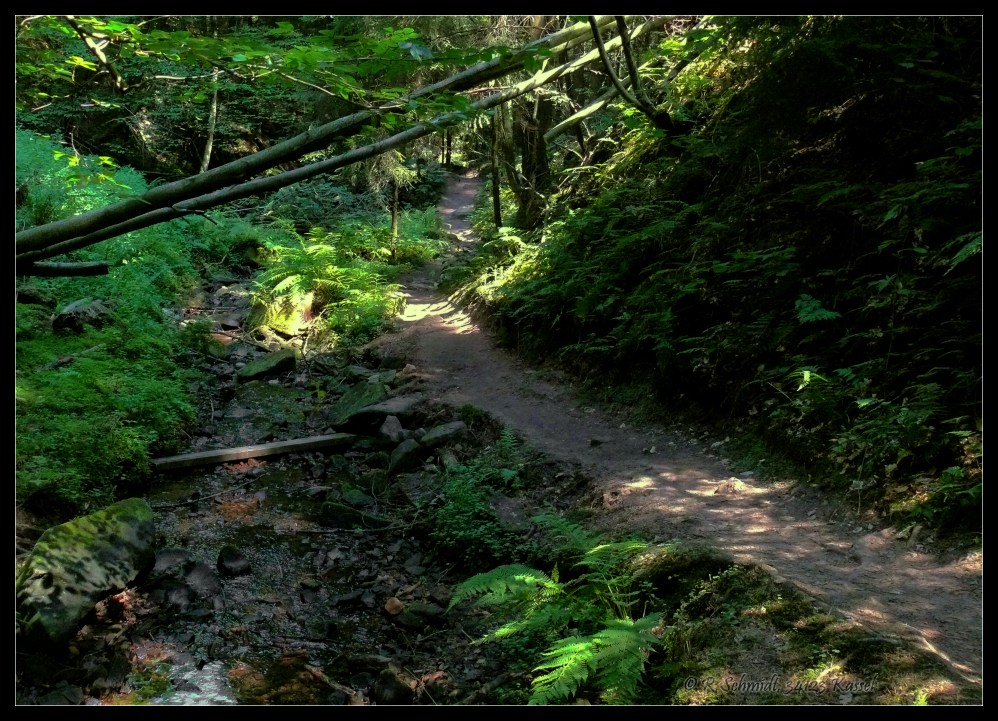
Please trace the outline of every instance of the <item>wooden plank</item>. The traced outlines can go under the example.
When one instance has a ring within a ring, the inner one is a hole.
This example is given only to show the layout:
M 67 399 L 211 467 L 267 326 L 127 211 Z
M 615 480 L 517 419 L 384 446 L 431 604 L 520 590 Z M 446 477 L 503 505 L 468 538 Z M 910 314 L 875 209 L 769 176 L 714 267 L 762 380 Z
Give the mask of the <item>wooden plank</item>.
M 335 449 L 349 447 L 357 437 L 353 434 L 338 433 L 334 434 L 225 449 L 218 449 L 178 455 L 150 460 L 153 469 L 160 471 L 191 467 L 200 465 L 213 464 L 288 453 L 325 449 Z

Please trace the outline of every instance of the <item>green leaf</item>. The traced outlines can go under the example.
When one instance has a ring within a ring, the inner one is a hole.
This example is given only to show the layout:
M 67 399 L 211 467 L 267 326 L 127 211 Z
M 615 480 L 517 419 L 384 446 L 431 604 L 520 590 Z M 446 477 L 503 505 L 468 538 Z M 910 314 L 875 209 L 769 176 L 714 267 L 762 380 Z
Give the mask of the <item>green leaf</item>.
M 802 323 L 806 323 L 834 319 L 840 317 L 840 313 L 826 309 L 822 306 L 820 301 L 807 294 L 802 294 L 795 303 L 798 320 Z
M 71 65 L 81 67 L 88 70 L 96 70 L 97 68 L 96 64 L 90 61 L 84 59 L 78 56 L 72 56 L 65 61 Z

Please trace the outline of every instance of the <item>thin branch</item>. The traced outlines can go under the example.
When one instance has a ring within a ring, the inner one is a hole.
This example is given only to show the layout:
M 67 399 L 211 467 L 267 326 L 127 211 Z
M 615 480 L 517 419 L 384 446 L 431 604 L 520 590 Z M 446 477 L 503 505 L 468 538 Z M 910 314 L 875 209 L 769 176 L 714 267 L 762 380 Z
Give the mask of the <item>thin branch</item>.
M 224 489 L 216 493 L 207 495 L 199 496 L 197 498 L 170 504 L 159 504 L 149 506 L 154 510 L 161 510 L 174 508 L 197 503 L 235 491 L 250 485 L 264 476 L 260 475 L 253 478 L 239 485 Z
M 65 277 L 108 275 L 109 271 L 109 264 L 100 260 L 91 262 L 38 262 L 17 268 L 16 274 L 26 276 Z
M 610 62 L 607 51 L 602 39 L 600 30 L 595 21 L 594 17 L 590 15 L 589 20 L 594 40 L 605 70 L 620 95 L 628 102 L 636 107 L 643 109 L 642 105 L 632 94 L 628 92 L 614 71 Z
M 104 53 L 102 48 L 107 45 L 107 41 L 103 45 L 96 42 L 91 35 L 87 34 L 80 24 L 76 20 L 74 16 L 65 15 L 65 18 L 67 22 L 80 37 L 94 56 L 98 59 L 99 63 L 107 70 L 112 77 L 115 89 L 122 93 L 126 91 L 127 87 L 122 77 L 108 60 Z
M 646 109 L 652 109 L 653 105 L 641 86 L 639 73 L 632 54 L 630 44 L 628 40 L 628 30 L 623 16 L 615 16 L 618 32 L 622 40 L 622 48 L 625 59 L 632 82 L 635 96 L 638 98 Z
M 301 84 L 314 89 L 322 93 L 331 97 L 339 98 L 340 96 L 320 86 L 294 77 L 281 71 L 277 71 L 278 76 L 290 81 Z

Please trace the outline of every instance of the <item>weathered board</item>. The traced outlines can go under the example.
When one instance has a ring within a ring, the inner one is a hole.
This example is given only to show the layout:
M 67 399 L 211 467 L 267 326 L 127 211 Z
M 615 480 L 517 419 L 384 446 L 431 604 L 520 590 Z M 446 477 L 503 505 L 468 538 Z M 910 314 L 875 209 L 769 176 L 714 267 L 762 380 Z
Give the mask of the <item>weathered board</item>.
M 201 465 L 214 464 L 288 453 L 342 448 L 349 447 L 356 439 L 355 434 L 337 433 L 334 434 L 245 446 L 227 449 L 218 449 L 172 456 L 151 460 L 150 463 L 155 470 L 161 471 L 192 467 Z

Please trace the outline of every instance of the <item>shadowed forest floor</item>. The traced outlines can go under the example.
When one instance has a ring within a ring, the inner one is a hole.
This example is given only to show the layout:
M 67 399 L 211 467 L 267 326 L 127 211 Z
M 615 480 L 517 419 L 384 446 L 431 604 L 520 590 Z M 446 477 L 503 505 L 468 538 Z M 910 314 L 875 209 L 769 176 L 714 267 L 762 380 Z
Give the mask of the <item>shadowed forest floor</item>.
M 421 371 L 428 395 L 455 405 L 472 404 L 488 411 L 523 437 L 529 445 L 559 461 L 574 463 L 598 484 L 599 525 L 607 530 L 640 532 L 656 540 L 695 538 L 730 554 L 739 562 L 762 566 L 778 578 L 788 580 L 829 609 L 872 630 L 915 641 L 969 681 L 982 682 L 982 555 L 978 550 L 946 549 L 927 532 L 902 540 L 883 521 L 854 503 L 834 500 L 792 479 L 757 478 L 753 473 L 734 474 L 724 456 L 724 442 L 698 439 L 678 426 L 670 429 L 634 422 L 625 410 L 609 410 L 583 405 L 573 387 L 558 371 L 531 368 L 498 346 L 482 326 L 435 289 L 442 264 L 438 262 L 413 273 L 403 282 L 409 303 L 394 332 L 375 340 L 376 347 L 412 358 Z M 480 181 L 474 175 L 454 176 L 438 209 L 457 238 L 457 254 L 474 252 L 476 240 L 467 221 Z

